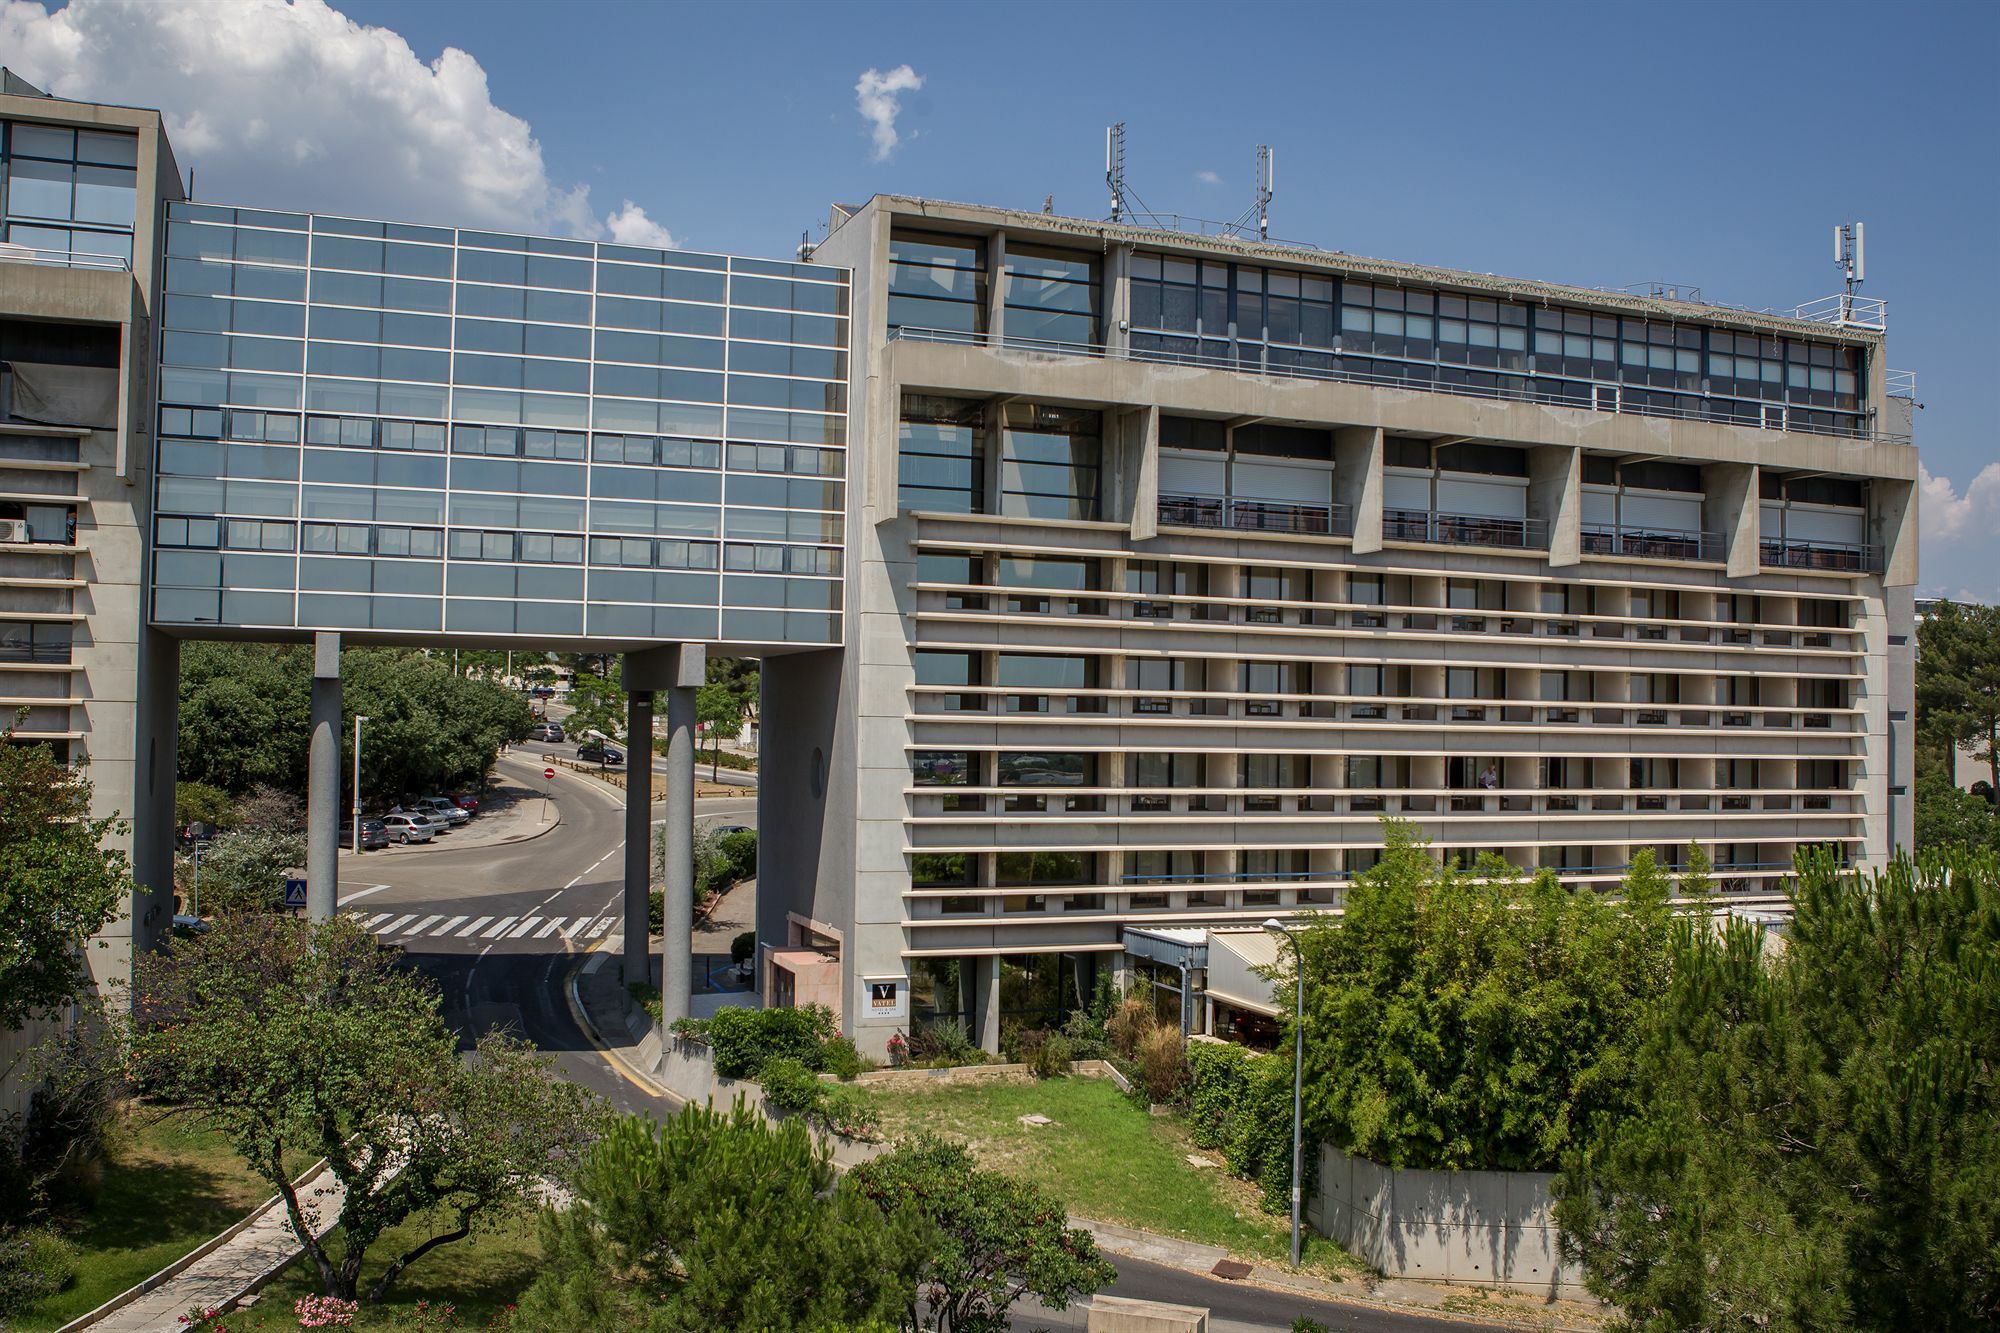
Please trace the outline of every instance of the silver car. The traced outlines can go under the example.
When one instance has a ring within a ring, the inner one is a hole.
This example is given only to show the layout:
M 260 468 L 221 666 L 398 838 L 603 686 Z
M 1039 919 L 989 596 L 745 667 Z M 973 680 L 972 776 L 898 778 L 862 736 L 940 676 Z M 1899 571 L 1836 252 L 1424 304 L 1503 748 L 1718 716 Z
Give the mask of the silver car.
M 425 797 L 414 804 L 413 809 L 428 816 L 435 823 L 443 825 L 448 829 L 468 822 L 472 816 L 448 798 L 440 796 Z
M 393 813 L 383 817 L 382 822 L 390 838 L 399 843 L 429 843 L 436 835 L 437 827 L 426 815 L 418 813 Z

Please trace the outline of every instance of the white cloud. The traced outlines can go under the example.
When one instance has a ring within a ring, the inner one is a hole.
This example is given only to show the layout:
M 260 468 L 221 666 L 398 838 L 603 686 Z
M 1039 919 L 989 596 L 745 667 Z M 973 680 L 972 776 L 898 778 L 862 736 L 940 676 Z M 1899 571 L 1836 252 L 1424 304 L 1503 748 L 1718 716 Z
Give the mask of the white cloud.
M 901 110 L 899 94 L 921 89 L 926 81 L 909 64 L 902 64 L 885 73 L 873 67 L 864 71 L 855 85 L 857 109 L 870 126 L 873 145 L 873 161 L 885 161 L 901 141 L 895 123 Z
M 1944 593 L 1970 600 L 2000 603 L 2000 461 L 1984 466 L 1960 492 L 1949 478 L 1934 475 L 1919 464 L 1919 529 L 1920 589 L 1927 593 Z
M 608 222 L 593 212 L 587 185 L 564 189 L 552 182 L 529 123 L 494 104 L 484 69 L 472 55 L 452 47 L 427 63 L 393 30 L 360 25 L 318 0 L 233 0 L 230 4 L 147 3 L 142 0 L 75 0 L 53 14 L 35 0 L 0 0 L 0 49 L 7 65 L 52 94 L 162 109 L 183 169 L 195 167 L 200 198 L 401 219 L 661 242 L 666 233 L 628 199 Z
M 1211 170 L 1202 170 L 1195 173 L 1195 178 L 1198 182 L 1209 185 L 1216 185 L 1221 183 L 1221 178 L 1219 174 Z
M 643 209 L 628 199 L 604 220 L 611 239 L 621 244 L 665 248 L 674 246 L 674 240 L 668 229 L 648 217 Z

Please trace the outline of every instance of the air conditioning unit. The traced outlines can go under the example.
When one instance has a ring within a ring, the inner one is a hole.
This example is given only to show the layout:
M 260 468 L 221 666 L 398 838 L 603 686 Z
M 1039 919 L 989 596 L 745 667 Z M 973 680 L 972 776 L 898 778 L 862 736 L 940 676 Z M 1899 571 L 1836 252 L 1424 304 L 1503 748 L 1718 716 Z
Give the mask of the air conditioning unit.
M 28 523 L 26 519 L 0 518 L 0 544 L 10 543 L 27 544 L 31 539 Z

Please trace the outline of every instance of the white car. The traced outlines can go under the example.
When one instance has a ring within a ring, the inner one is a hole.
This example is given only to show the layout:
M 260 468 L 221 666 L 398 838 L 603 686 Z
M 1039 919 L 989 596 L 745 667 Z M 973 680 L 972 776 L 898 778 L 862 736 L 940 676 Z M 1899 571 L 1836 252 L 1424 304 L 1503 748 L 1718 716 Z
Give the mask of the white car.
M 392 813 L 383 817 L 382 821 L 390 838 L 399 843 L 428 843 L 436 836 L 437 826 L 424 814 Z
M 422 798 L 413 807 L 415 811 L 425 814 L 435 823 L 452 827 L 469 822 L 471 815 L 449 799 L 441 796 Z

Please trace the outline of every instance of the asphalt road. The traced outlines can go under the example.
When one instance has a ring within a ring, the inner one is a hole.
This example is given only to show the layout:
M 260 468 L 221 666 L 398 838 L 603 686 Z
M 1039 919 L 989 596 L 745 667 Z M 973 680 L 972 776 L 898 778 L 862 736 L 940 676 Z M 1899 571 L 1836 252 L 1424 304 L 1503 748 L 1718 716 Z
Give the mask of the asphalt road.
M 468 1050 L 478 1035 L 496 1026 L 515 1032 L 554 1055 L 563 1075 L 595 1091 L 623 1113 L 671 1115 L 676 1104 L 622 1072 L 595 1049 L 578 1024 L 568 1001 L 568 979 L 590 946 L 620 933 L 623 833 L 622 792 L 560 767 L 550 789 L 562 815 L 556 828 L 530 840 L 497 846 L 453 848 L 449 834 L 433 845 L 342 860 L 343 909 L 403 950 L 406 961 L 439 984 L 448 1018 Z M 1209 1307 L 1213 1333 L 1290 1330 L 1295 1317 L 1308 1316 L 1333 1329 L 1409 1333 L 1452 1333 L 1490 1327 L 1321 1300 L 1114 1256 L 1119 1275 L 1109 1294 Z M 545 754 L 572 755 L 574 746 L 519 746 L 501 761 L 503 772 L 539 790 Z M 702 823 L 756 824 L 755 796 L 700 799 L 695 816 Z M 1049 1311 L 1030 1304 L 1012 1322 L 1017 1329 L 1081 1330 L 1087 1326 L 1085 1310 Z

